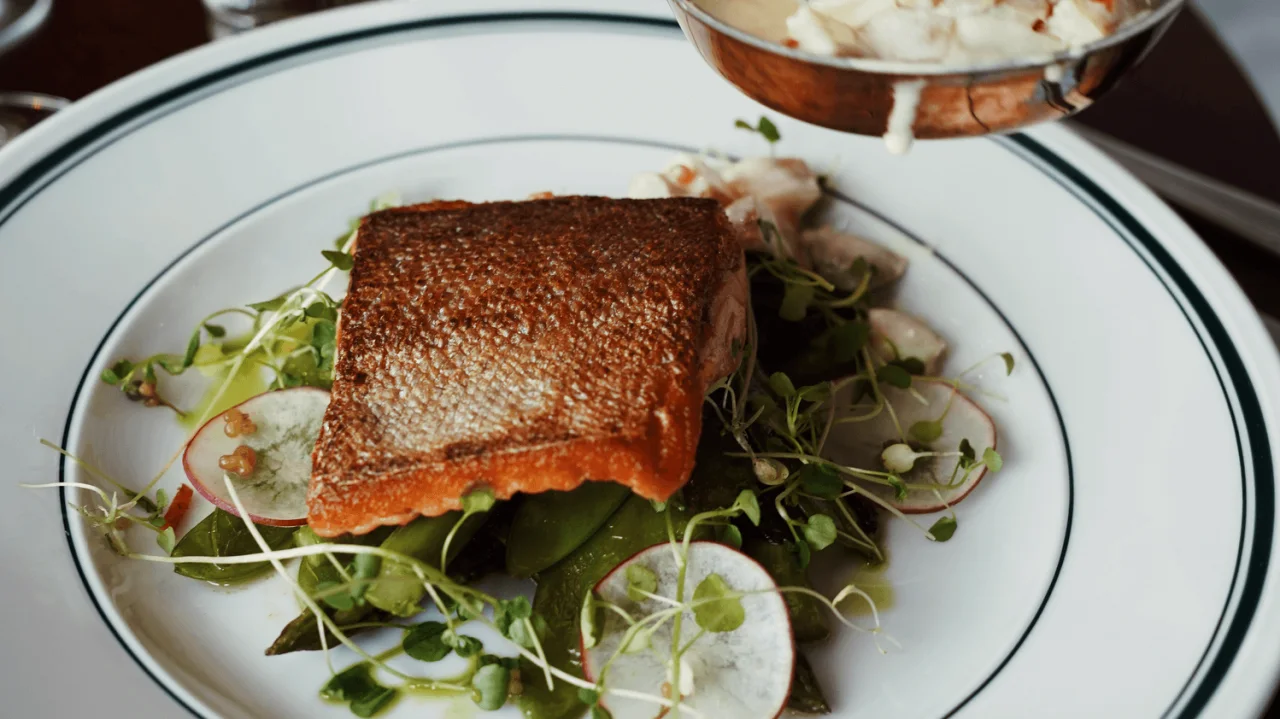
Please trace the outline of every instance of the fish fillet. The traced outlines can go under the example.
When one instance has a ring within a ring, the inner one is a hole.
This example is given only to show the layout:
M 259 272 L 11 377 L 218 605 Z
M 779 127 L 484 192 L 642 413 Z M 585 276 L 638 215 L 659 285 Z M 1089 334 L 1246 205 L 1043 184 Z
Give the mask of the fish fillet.
M 745 325 L 747 287 L 743 254 L 718 203 L 708 199 L 619 200 L 593 197 L 564 197 L 521 202 L 437 203 L 378 212 L 364 219 L 358 232 L 349 289 L 339 321 L 334 387 L 314 454 L 307 522 L 321 536 L 357 533 L 459 508 L 461 498 L 476 487 L 489 486 L 497 497 L 572 488 L 590 479 L 622 482 L 644 497 L 663 501 L 686 482 L 693 467 L 704 393 L 710 384 L 734 370 Z

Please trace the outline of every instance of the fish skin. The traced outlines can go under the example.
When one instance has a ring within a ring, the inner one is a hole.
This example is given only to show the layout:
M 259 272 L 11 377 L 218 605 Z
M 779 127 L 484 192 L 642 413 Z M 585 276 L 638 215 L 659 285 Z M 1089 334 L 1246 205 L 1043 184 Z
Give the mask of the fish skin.
M 520 492 L 568 490 L 588 480 L 617 480 L 648 499 L 665 500 L 689 479 L 701 427 L 701 407 L 707 386 L 736 368 L 735 346 L 745 335 L 747 281 L 742 250 L 718 203 L 708 199 L 621 200 L 595 197 L 558 197 L 531 201 L 472 204 L 448 202 L 398 208 L 366 216 L 358 230 L 350 286 L 339 320 L 334 386 L 313 457 L 313 474 L 308 495 L 308 523 L 321 537 L 366 531 L 460 508 L 463 495 L 484 485 L 502 500 Z

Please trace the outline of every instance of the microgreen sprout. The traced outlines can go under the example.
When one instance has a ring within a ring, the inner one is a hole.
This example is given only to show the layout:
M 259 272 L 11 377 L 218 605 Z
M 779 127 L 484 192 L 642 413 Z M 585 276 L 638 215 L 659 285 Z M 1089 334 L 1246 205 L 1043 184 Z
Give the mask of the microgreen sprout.
M 756 125 L 752 125 L 744 120 L 740 119 L 735 121 L 735 127 L 759 134 L 770 144 L 771 150 L 773 145 L 780 141 L 781 137 L 779 132 L 774 123 L 764 116 L 761 116 Z

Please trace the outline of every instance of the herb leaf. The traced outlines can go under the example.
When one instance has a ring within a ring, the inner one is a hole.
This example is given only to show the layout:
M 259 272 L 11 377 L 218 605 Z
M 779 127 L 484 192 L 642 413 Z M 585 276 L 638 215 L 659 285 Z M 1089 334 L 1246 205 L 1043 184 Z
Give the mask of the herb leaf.
M 448 626 L 441 622 L 429 621 L 414 626 L 405 636 L 402 642 L 402 648 L 408 656 L 426 662 L 436 662 L 442 660 L 452 651 L 452 647 L 445 643 L 443 636 Z
M 939 421 L 922 420 L 915 423 L 910 426 L 908 433 L 913 439 L 923 443 L 929 443 L 935 441 L 941 436 L 943 429 L 942 423 Z
M 799 322 L 805 318 L 807 311 L 815 296 L 815 287 L 809 284 L 787 283 L 784 289 L 784 295 L 777 314 L 783 319 L 792 322 Z
M 730 596 L 734 591 L 719 574 L 712 573 L 702 580 L 694 591 L 693 600 L 696 604 L 693 609 L 695 620 L 698 626 L 710 632 L 726 632 L 735 630 L 742 625 L 745 619 L 745 611 L 739 598 Z
M 200 347 L 201 331 L 201 327 L 197 327 L 190 337 L 185 353 L 182 360 L 181 367 L 184 369 L 191 366 L 194 362 L 196 354 Z
M 835 499 L 844 488 L 844 483 L 839 474 L 829 466 L 815 463 L 806 465 L 799 471 L 799 479 L 802 489 L 808 493 L 824 499 Z
M 968 469 L 974 465 L 976 461 L 976 455 L 974 449 L 967 438 L 961 440 L 958 449 L 960 453 L 959 463 L 962 469 Z
M 632 601 L 639 602 L 646 600 L 645 592 L 651 594 L 657 591 L 658 579 L 657 574 L 647 567 L 636 563 L 632 563 L 626 567 L 627 589 L 627 595 Z
M 349 254 L 336 250 L 323 250 L 322 255 L 336 268 L 341 271 L 348 271 L 353 268 L 354 262 L 353 257 Z
M 837 362 L 848 362 L 854 360 L 859 352 L 868 342 L 870 335 L 870 328 L 868 324 L 861 322 L 846 322 L 835 327 L 831 332 L 829 349 L 832 357 Z
M 741 532 L 734 524 L 728 524 L 717 529 L 717 539 L 722 543 L 737 549 L 741 549 L 743 541 Z
M 218 508 L 186 532 L 174 548 L 172 556 L 190 556 L 224 557 L 259 553 L 260 548 L 246 529 L 244 521 L 238 517 Z M 247 564 L 229 564 L 225 565 L 188 563 L 174 565 L 174 572 L 190 578 L 225 585 L 241 582 L 270 571 L 272 566 L 266 561 Z M 297 528 L 258 525 L 258 530 L 272 549 L 281 549 L 291 541 Z
M 744 514 L 753 525 L 758 526 L 761 520 L 761 515 L 758 501 L 754 493 L 748 489 L 744 489 L 739 494 L 735 501 L 734 506 Z
M 285 301 L 293 291 L 289 291 L 274 298 L 264 301 L 248 304 L 247 307 L 256 311 L 263 312 L 273 312 L 279 310 L 283 305 Z
M 489 711 L 500 709 L 507 701 L 510 682 L 510 671 L 500 664 L 487 664 L 479 669 L 472 679 L 472 686 L 476 691 L 475 700 L 479 708 Z
M 354 715 L 363 719 L 373 716 L 390 703 L 398 695 L 398 690 L 392 688 L 377 686 L 375 690 L 351 702 L 350 709 Z
M 994 448 L 986 448 L 983 454 L 983 461 L 990 470 L 994 472 L 998 472 L 1002 469 L 1003 465 L 1002 457 L 998 454 Z
M 345 591 L 329 593 L 328 591 L 341 586 L 340 582 L 332 581 L 322 581 L 316 584 L 315 589 L 318 594 L 324 593 L 322 601 L 332 608 L 342 611 L 353 609 L 356 603 L 349 589 Z
M 768 383 L 771 389 L 780 396 L 787 398 L 794 396 L 796 394 L 796 390 L 790 378 L 784 372 L 776 372 L 769 376 Z
M 734 124 L 736 128 L 745 129 L 759 134 L 767 141 L 771 144 L 778 142 L 781 138 L 777 127 L 767 117 L 761 116 L 756 127 L 741 119 L 737 119 Z
M 1006 352 L 1000 354 L 1006 369 L 1006 375 L 1011 375 L 1015 365 L 1013 354 Z
M 804 538 L 814 551 L 820 551 L 831 545 L 837 539 L 837 531 L 833 518 L 824 514 L 818 514 L 810 517 L 803 529 Z
M 944 516 L 935 522 L 933 526 L 930 528 L 929 533 L 936 542 L 945 542 L 952 538 L 957 528 L 957 522 L 952 516 Z
M 896 364 L 888 364 L 876 370 L 876 375 L 877 379 L 899 389 L 908 389 L 911 385 L 911 374 L 904 368 Z

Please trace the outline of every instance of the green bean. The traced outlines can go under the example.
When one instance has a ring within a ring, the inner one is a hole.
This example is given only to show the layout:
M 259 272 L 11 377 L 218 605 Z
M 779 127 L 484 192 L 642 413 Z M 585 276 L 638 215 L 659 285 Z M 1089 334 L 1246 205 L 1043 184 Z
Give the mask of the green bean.
M 632 495 L 589 539 L 562 561 L 537 576 L 538 584 L 534 599 L 534 610 L 548 622 L 542 645 L 549 663 L 559 669 L 581 676 L 582 668 L 579 644 L 579 614 L 584 597 L 605 574 L 637 551 L 667 540 L 666 521 L 662 513 L 656 511 L 648 500 Z M 528 719 L 568 719 L 582 715 L 587 709 L 578 699 L 576 687 L 557 681 L 552 689 L 548 689 L 541 669 L 522 659 L 521 672 L 524 689 L 519 704 Z M 669 502 L 668 508 L 678 532 L 682 531 L 688 515 Z
M 527 497 L 516 512 L 506 553 L 506 566 L 508 574 L 520 578 L 529 577 L 555 564 L 567 556 L 594 534 L 630 495 L 629 488 L 616 483 L 601 481 L 589 481 L 568 492 L 549 491 Z
M 796 711 L 811 714 L 829 714 L 831 710 L 824 693 L 813 670 L 803 654 L 797 652 L 795 662 L 791 692 L 788 699 L 787 708 Z
M 434 517 L 420 517 L 401 527 L 396 528 L 381 545 L 384 549 L 415 558 L 433 566 L 438 565 L 445 540 L 462 515 L 458 510 Z M 407 564 L 386 560 L 382 565 L 378 578 L 365 593 L 366 600 L 375 607 L 402 617 L 414 616 L 421 611 L 421 602 L 426 590 L 419 581 L 409 581 L 417 576 Z M 453 559 L 488 518 L 487 512 L 470 516 L 459 528 L 450 544 L 448 561 Z
M 287 625 L 265 653 L 269 656 L 285 654 L 296 651 L 317 651 L 322 648 L 315 616 L 311 611 L 304 611 Z M 343 632 L 349 636 L 379 628 L 380 623 L 390 622 L 394 617 L 388 613 L 370 608 L 367 604 L 345 612 L 327 609 L 327 613 L 333 618 Z M 339 646 L 338 640 L 326 628 L 326 640 L 329 647 Z M 345 615 L 360 609 L 361 616 L 355 620 Z

